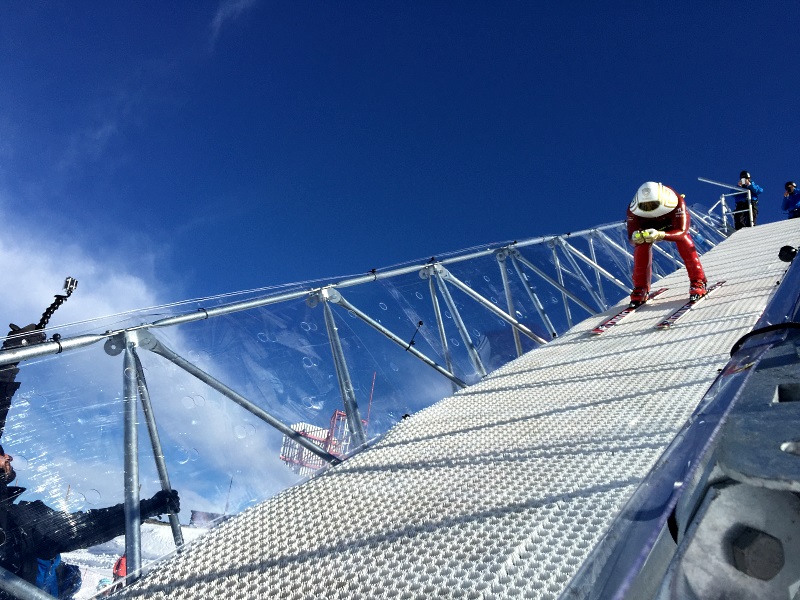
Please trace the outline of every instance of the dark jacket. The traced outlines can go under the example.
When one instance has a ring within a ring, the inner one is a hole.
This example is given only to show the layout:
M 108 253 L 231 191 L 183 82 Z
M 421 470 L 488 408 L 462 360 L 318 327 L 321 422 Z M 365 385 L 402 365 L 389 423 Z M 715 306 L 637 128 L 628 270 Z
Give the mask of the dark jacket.
M 81 512 L 69 513 L 52 509 L 39 500 L 15 502 L 26 488 L 0 485 L 0 562 L 0 566 L 31 583 L 35 584 L 38 566 L 37 559 L 51 560 L 59 554 L 103 543 L 125 533 L 124 504 Z M 165 507 L 161 497 L 157 496 L 140 502 L 140 507 L 142 519 L 165 512 Z M 0 590 L 0 600 L 5 598 Z
M 24 488 L 0 485 L 0 495 L 5 496 L 0 502 L 0 538 L 5 538 L 0 550 L 0 565 L 31 583 L 35 583 L 37 571 L 37 558 L 51 560 L 58 554 L 102 543 L 124 533 L 125 529 L 124 504 L 111 507 L 91 510 L 84 512 L 68 513 L 52 509 L 39 500 L 14 502 L 24 492 Z

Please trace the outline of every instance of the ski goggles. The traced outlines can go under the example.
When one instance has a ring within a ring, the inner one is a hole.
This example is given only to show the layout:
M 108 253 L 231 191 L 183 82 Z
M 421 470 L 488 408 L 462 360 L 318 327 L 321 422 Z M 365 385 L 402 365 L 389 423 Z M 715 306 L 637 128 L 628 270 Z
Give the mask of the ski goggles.
M 655 210 L 660 206 L 660 201 L 656 200 L 652 201 L 648 201 L 640 202 L 638 204 L 639 209 L 643 211 L 648 212 Z

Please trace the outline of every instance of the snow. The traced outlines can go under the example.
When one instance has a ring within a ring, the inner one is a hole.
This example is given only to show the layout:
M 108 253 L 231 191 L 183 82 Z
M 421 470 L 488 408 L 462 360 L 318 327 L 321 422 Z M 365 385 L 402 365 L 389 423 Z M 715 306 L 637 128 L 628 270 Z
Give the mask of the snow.
M 104 578 L 113 579 L 112 569 L 115 562 L 125 551 L 125 536 L 119 536 L 107 542 L 90 548 L 62 554 L 63 562 L 76 565 L 80 568 L 83 580 L 82 587 L 75 596 L 75 600 L 85 600 L 98 594 L 98 583 Z M 144 523 L 141 530 L 142 558 L 143 566 L 166 556 L 175 550 L 171 527 L 168 522 L 161 523 L 150 520 Z M 184 543 L 188 544 L 205 534 L 210 529 L 197 527 L 182 526 Z

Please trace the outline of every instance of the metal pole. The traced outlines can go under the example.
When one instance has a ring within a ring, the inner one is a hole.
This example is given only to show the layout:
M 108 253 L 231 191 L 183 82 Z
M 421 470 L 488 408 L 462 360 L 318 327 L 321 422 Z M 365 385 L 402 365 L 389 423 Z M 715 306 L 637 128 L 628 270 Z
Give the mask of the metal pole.
M 726 234 L 720 231 L 710 217 L 690 210 L 689 213 L 693 220 L 693 226 L 690 228 L 695 236 L 700 235 L 704 237 L 704 241 L 713 248 L 726 239 Z
M 165 318 L 143 326 L 148 327 L 160 327 L 196 321 L 285 301 L 307 297 L 310 292 L 320 291 L 322 287 L 314 289 L 282 293 L 274 296 L 244 301 L 207 309 L 202 308 L 192 312 Z M 427 265 L 415 264 L 389 270 L 384 272 L 374 272 L 369 274 L 347 279 L 323 286 L 337 288 L 348 287 L 419 271 Z M 535 245 L 552 240 L 553 236 L 545 236 L 516 242 L 498 248 L 492 247 L 462 255 L 439 259 L 438 264 L 446 265 L 491 255 L 500 248 L 513 246 L 519 248 Z M 578 237 L 597 230 L 608 230 L 620 228 L 617 223 L 571 233 L 571 237 Z
M 704 178 L 698 177 L 699 181 L 707 183 L 732 190 L 738 193 L 743 193 L 744 191 L 740 187 L 718 182 Z
M 570 251 L 571 246 L 563 239 L 559 238 L 558 243 L 561 247 L 566 257 L 573 269 L 577 274 L 586 289 L 595 301 L 601 311 L 605 310 L 607 308 L 600 297 L 595 291 L 575 260 L 575 259 Z
M 508 311 L 509 314 L 513 314 L 514 310 L 513 299 L 508 278 L 506 271 L 506 262 L 507 252 L 503 250 L 497 252 L 495 255 L 498 262 L 505 294 Z M 521 356 L 523 352 L 519 333 L 516 327 L 512 327 L 512 330 L 517 356 Z
M 601 275 L 605 276 L 610 282 L 626 292 L 630 289 L 622 282 L 615 278 L 612 274 L 597 263 L 595 254 L 595 250 L 592 237 L 589 239 L 591 258 L 587 257 L 581 252 L 566 242 L 562 242 L 565 249 L 583 261 L 593 269 L 596 275 L 598 287 L 600 291 L 600 299 L 606 306 L 605 297 L 602 292 Z
M 729 212 L 725 201 L 725 194 L 721 194 L 719 203 L 721 207 L 723 226 L 727 232 L 729 227 L 728 222 L 728 218 L 727 216 Z M 713 206 L 711 210 L 713 210 Z
M 452 297 L 444 282 L 438 265 L 434 265 L 434 273 L 439 289 L 450 311 L 454 321 L 474 367 L 481 378 L 485 377 L 487 373 L 478 352 L 474 345 Z
M 746 194 L 747 198 L 749 221 L 750 226 L 754 226 L 752 206 L 752 197 L 750 189 L 743 189 L 740 187 L 722 183 L 700 177 L 697 178 L 700 181 L 732 190 L 737 193 L 731 195 L 742 194 Z M 724 216 L 725 212 L 724 195 L 721 198 L 723 206 L 723 225 L 727 230 L 727 222 Z
M 597 314 L 597 311 L 584 302 L 561 284 L 554 280 L 535 265 L 528 260 L 517 251 L 513 249 L 510 254 L 514 258 L 523 264 L 551 285 L 559 290 L 592 315 Z
M 690 226 L 690 231 L 693 236 L 702 235 L 704 238 L 706 243 L 713 247 L 714 247 L 718 244 L 711 239 L 714 234 L 721 235 L 713 223 L 708 215 L 706 215 L 692 211 L 688 211 L 692 219 L 692 223 Z M 715 232 L 710 234 L 709 231 Z
M 553 338 L 557 337 L 557 332 L 537 295 L 533 290 L 528 282 L 519 265 L 516 258 L 520 254 L 515 250 L 510 255 L 512 264 L 521 282 L 536 310 L 549 332 Z
M 193 322 L 231 313 L 265 306 L 282 302 L 305 298 L 308 294 L 308 290 L 301 290 L 293 292 L 289 292 L 267 297 L 235 303 L 214 308 L 200 308 L 195 311 L 161 319 L 153 322 L 147 327 L 164 327 Z
M 133 349 L 135 344 L 133 335 L 125 334 L 123 386 L 124 392 L 123 404 L 124 416 L 124 481 L 125 545 L 127 573 L 135 578 L 141 569 L 141 522 L 139 488 L 138 444 L 137 415 L 137 377 Z
M 342 461 L 338 458 L 327 452 L 292 429 L 218 380 L 181 357 L 158 341 L 152 334 L 146 331 L 139 331 L 139 346 L 165 358 L 233 401 L 252 414 L 279 431 L 296 443 L 333 465 Z
M 445 330 L 440 307 L 437 296 L 434 283 L 435 278 L 431 276 L 429 269 L 425 269 L 420 272 L 420 277 L 428 279 L 433 308 L 442 345 L 445 362 L 449 371 L 454 374 L 454 368 L 450 349 Z M 457 391 L 454 385 L 453 392 Z
M 10 594 L 12 598 L 19 598 L 19 600 L 53 600 L 52 596 L 28 582 L 0 566 L 0 589 Z
M 721 241 L 723 241 L 727 236 L 719 230 L 711 217 L 707 214 L 700 213 L 690 209 L 687 210 L 693 222 L 694 220 L 696 231 L 706 236 L 706 241 L 715 246 Z M 716 239 L 716 242 L 712 242 L 709 237 Z
M 440 273 L 446 281 L 450 281 L 453 285 L 459 289 L 507 323 L 538 343 L 543 345 L 547 343 L 544 339 L 537 335 L 526 326 L 485 298 L 457 278 L 444 268 L 439 268 Z
M 597 231 L 597 237 L 611 249 L 615 250 L 626 258 L 626 266 L 621 265 L 617 260 L 615 255 L 611 252 L 610 256 L 624 274 L 625 272 L 632 283 L 632 253 L 627 251 L 626 249 L 618 244 L 611 238 L 601 231 Z
M 592 264 L 597 265 L 598 268 L 594 268 L 595 277 L 598 291 L 604 305 L 609 306 L 605 296 L 601 278 L 599 265 L 597 262 L 596 251 L 594 243 L 594 236 L 589 234 L 587 242 L 588 241 L 590 256 L 590 260 Z M 620 282 L 616 281 L 617 285 L 625 285 Z M 627 291 L 627 286 L 625 286 L 625 290 Z
M 200 308 L 194 311 L 157 320 L 151 323 L 146 323 L 133 327 L 107 332 L 101 335 L 84 335 L 73 338 L 47 342 L 29 347 L 4 350 L 0 350 L 0 366 L 82 347 L 115 337 L 125 332 L 153 327 L 164 327 L 198 321 L 287 301 L 304 298 L 315 290 L 301 290 L 210 308 Z M 417 264 L 394 269 L 381 273 L 375 272 L 370 274 L 348 279 L 332 284 L 335 289 L 393 277 L 422 270 L 426 265 Z M 495 253 L 499 248 L 489 248 L 463 255 L 444 258 L 438 262 L 443 265 L 451 264 L 485 256 Z M 511 250 L 552 241 L 553 236 L 546 236 L 512 243 L 501 247 Z M 621 228 L 619 224 L 612 224 L 573 233 L 572 237 Z
M 0 350 L 0 366 L 15 363 L 22 361 L 54 354 L 58 354 L 64 351 L 87 346 L 104 340 L 109 336 L 105 335 L 83 335 L 67 339 L 45 342 L 31 346 L 26 346 L 12 349 Z
M 563 272 L 557 252 L 557 247 L 555 239 L 553 239 L 550 244 L 554 263 L 557 273 L 558 281 L 562 290 L 561 294 L 567 322 L 569 328 L 573 327 L 573 323 L 567 295 L 563 290 L 565 290 Z M 590 311 L 590 314 L 596 314 L 597 311 Z
M 443 375 L 462 388 L 467 387 L 467 384 L 419 351 L 413 346 L 386 328 L 353 305 L 344 298 L 341 293 L 336 290 L 330 290 L 330 295 L 329 300 L 335 302 L 347 310 L 352 311 L 354 315 L 378 331 L 416 357 Z
M 0 566 L 0 588 L 15 598 L 22 600 L 53 600 L 53 596 L 36 587 L 36 586 L 21 578 Z
M 322 290 L 323 308 L 325 322 L 328 334 L 341 394 L 343 401 L 347 420 L 351 435 L 355 439 L 357 448 L 366 444 L 366 436 L 360 414 L 349 372 L 347 367 L 336 324 L 328 302 L 327 290 Z
M 151 401 L 142 365 L 138 355 L 133 347 L 132 352 L 136 368 L 139 397 L 141 401 L 144 415 L 147 425 L 155 462 L 161 485 L 162 490 L 168 491 L 172 489 L 156 423 Z M 184 543 L 181 526 L 177 514 L 170 512 L 168 516 L 176 548 L 181 548 Z

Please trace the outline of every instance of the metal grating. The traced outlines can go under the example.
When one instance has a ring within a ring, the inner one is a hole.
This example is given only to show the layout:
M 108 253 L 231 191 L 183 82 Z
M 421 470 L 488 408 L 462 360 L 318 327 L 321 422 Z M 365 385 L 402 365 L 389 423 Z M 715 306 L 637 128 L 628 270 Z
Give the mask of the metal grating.
M 732 344 L 755 324 L 785 266 L 776 259 L 779 246 L 800 241 L 800 222 L 788 221 L 740 231 L 702 258 L 709 279 L 728 282 L 667 332 L 653 329 L 656 322 L 683 303 L 689 286 L 683 269 L 660 282 L 670 290 L 599 338 L 586 333 L 602 319 L 596 316 L 579 324 L 562 337 L 506 365 L 478 383 L 401 422 L 377 444 L 302 485 L 292 488 L 228 521 L 114 597 L 188 598 L 520 598 L 557 599 L 623 504 L 693 410 L 726 361 Z

